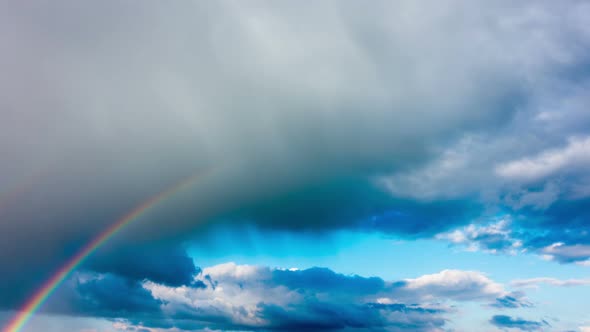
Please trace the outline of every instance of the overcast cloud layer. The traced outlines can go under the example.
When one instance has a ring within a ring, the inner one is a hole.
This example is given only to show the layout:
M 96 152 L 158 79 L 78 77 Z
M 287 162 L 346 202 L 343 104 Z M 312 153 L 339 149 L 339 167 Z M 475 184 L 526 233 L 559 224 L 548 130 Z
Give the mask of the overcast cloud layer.
M 124 231 L 85 265 L 85 273 L 114 276 L 110 286 L 133 287 L 139 296 L 151 297 L 155 288 L 190 284 L 192 276 L 200 273 L 178 244 L 189 241 L 215 224 L 249 223 L 261 229 L 301 232 L 329 232 L 342 229 L 391 234 L 408 238 L 435 238 L 470 250 L 512 255 L 531 253 L 560 264 L 590 265 L 590 110 L 590 4 L 583 1 L 491 2 L 452 1 L 445 3 L 406 1 L 365 3 L 350 1 L 326 1 L 306 7 L 297 2 L 130 2 L 104 1 L 88 4 L 65 0 L 56 2 L 38 1 L 0 5 L 0 109 L 0 304 L 3 309 L 15 308 L 68 257 L 137 204 L 193 174 L 202 174 L 192 187 L 169 198 Z M 252 304 L 260 315 L 237 325 L 274 327 L 295 323 L 286 308 Z M 364 299 L 349 309 L 352 315 L 380 311 L 375 324 L 398 324 L 396 309 Z M 443 310 L 418 306 L 404 309 L 432 328 L 444 326 Z M 544 322 L 499 315 L 489 319 L 492 325 L 527 329 L 544 328 Z M 309 314 L 307 324 L 318 318 L 314 308 L 296 301 L 295 306 Z M 156 298 L 140 311 L 159 310 L 168 298 Z M 515 296 L 497 302 L 522 307 Z M 84 283 L 79 290 L 88 292 L 99 283 Z M 213 289 L 203 279 L 194 288 Z M 554 283 L 547 278 L 520 284 Z M 444 292 L 443 297 L 463 300 Z

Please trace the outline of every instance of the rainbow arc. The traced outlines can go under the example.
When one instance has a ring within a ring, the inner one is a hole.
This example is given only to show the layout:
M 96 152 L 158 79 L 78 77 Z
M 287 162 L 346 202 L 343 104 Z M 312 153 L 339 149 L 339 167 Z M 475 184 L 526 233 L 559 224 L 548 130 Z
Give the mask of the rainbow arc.
M 178 192 L 191 186 L 204 175 L 200 173 L 185 179 L 162 192 L 148 199 L 123 216 L 116 222 L 93 239 L 81 249 L 55 272 L 34 294 L 31 298 L 27 300 L 23 306 L 3 329 L 2 332 L 19 332 L 49 297 L 67 277 L 101 246 L 111 238 L 131 223 L 147 213 L 155 206 Z

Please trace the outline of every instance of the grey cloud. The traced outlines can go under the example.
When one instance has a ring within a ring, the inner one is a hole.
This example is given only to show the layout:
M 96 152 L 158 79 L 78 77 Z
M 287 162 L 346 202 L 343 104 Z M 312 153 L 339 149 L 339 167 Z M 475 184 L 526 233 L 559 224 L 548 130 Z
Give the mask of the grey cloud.
M 484 207 L 481 216 L 471 221 L 472 227 L 480 233 L 501 214 L 514 217 L 504 232 L 478 239 L 471 238 L 467 227 L 458 227 L 442 236 L 459 235 L 463 234 L 462 244 L 471 245 L 470 249 L 482 249 L 490 252 L 505 253 L 531 252 L 545 254 L 546 248 L 552 244 L 562 242 L 566 245 L 583 247 L 587 242 L 582 235 L 588 226 L 588 160 L 586 151 L 590 125 L 587 109 L 590 82 L 586 56 L 573 53 L 566 59 L 570 69 L 542 79 L 530 81 L 533 96 L 514 115 L 500 131 L 468 133 L 452 144 L 441 144 L 438 148 L 438 156 L 421 166 L 377 178 L 376 182 L 395 195 L 428 202 L 453 199 L 465 199 L 480 202 Z M 578 26 L 581 35 L 579 50 L 588 49 L 587 29 Z M 563 263 L 585 260 L 584 254 L 573 260 L 558 255 L 555 260 Z M 588 16 L 588 6 L 572 16 L 577 17 Z M 559 12 L 553 19 L 564 18 L 565 12 Z
M 485 208 L 479 218 L 474 218 L 468 227 L 456 227 L 440 236 L 454 243 L 458 241 L 471 247 L 497 253 L 531 252 L 544 255 L 551 244 L 563 242 L 563 255 L 550 256 L 560 263 L 583 261 L 588 257 L 579 250 L 588 244 L 583 235 L 588 226 L 588 160 L 586 151 L 590 125 L 586 110 L 589 81 L 583 63 L 579 63 L 581 76 L 562 77 L 555 82 L 544 83 L 539 98 L 520 110 L 501 133 L 466 135 L 455 144 L 441 147 L 438 157 L 420 167 L 391 175 L 377 178 L 377 182 L 395 195 L 412 198 L 423 201 L 435 201 L 453 199 L 467 199 L 480 202 Z M 503 231 L 481 237 L 486 228 L 497 219 L 499 214 L 513 219 Z M 578 253 L 577 258 L 566 256 L 569 251 Z M 563 84 L 564 90 L 547 91 Z M 577 245 L 578 249 L 564 250 Z
M 369 8 L 350 2 L 327 2 L 315 8 L 299 6 L 297 2 L 244 4 L 236 2 L 161 3 L 123 4 L 107 1 L 83 6 L 74 1 L 2 5 L 0 17 L 0 40 L 7 51 L 0 66 L 3 75 L 0 81 L 0 152 L 4 159 L 0 171 L 2 187 L 21 188 L 38 174 L 46 174 L 0 211 L 0 265 L 14 275 L 5 278 L 0 290 L 10 289 L 19 276 L 18 264 L 48 264 L 49 270 L 134 206 L 187 175 L 215 170 L 186 192 L 177 195 L 122 233 L 116 241 L 136 243 L 152 239 L 181 241 L 218 218 L 252 222 L 267 227 L 297 230 L 354 227 L 376 216 L 378 223 L 372 229 L 409 235 L 433 235 L 478 215 L 480 202 L 463 196 L 479 190 L 471 187 L 478 174 L 470 173 L 445 200 L 437 201 L 438 185 L 428 186 L 427 202 L 403 188 L 387 191 L 372 181 L 380 175 L 404 176 L 438 161 L 443 147 L 469 137 L 481 137 L 489 153 L 481 158 L 465 157 L 478 163 L 518 159 L 564 142 L 565 130 L 583 132 L 583 122 L 553 124 L 551 139 L 541 144 L 538 136 L 497 138 L 503 132 L 522 132 L 535 104 L 546 106 L 547 91 L 563 91 L 557 87 L 582 86 L 586 76 L 576 71 L 586 60 L 589 35 L 584 19 L 588 8 L 580 3 L 460 3 L 422 7 L 413 1 L 375 3 Z M 563 102 L 567 111 L 580 113 L 581 91 L 569 93 L 573 102 Z M 523 145 L 498 160 L 495 151 L 503 152 L 517 140 Z M 359 191 L 372 194 L 342 212 L 342 205 L 357 201 Z M 462 167 L 450 165 L 451 175 L 461 174 Z M 551 118 L 553 109 L 545 109 L 541 118 Z M 293 211 L 302 211 L 294 218 L 284 217 Z M 438 173 L 426 178 L 439 179 Z
M 491 307 L 500 308 L 509 308 L 507 309 L 532 307 L 534 305 L 525 299 L 524 298 L 524 294 L 521 292 L 515 292 L 496 298 L 494 303 L 490 304 Z
M 157 282 L 174 286 L 189 285 L 193 282 L 193 277 L 201 271 L 195 267 L 193 260 L 182 248 L 166 246 L 159 246 L 153 244 L 149 246 L 137 247 L 115 247 L 107 248 L 97 253 L 81 268 L 101 273 L 111 273 L 137 281 L 150 280 Z
M 490 323 L 502 329 L 517 329 L 523 331 L 541 331 L 551 326 L 544 320 L 538 321 L 527 320 L 520 318 L 516 318 L 504 315 L 495 315 L 490 319 Z
M 581 244 L 567 245 L 563 243 L 555 243 L 542 249 L 541 252 L 548 257 L 561 263 L 578 262 L 584 263 L 590 260 L 590 245 Z
M 136 312 L 145 313 L 151 313 L 157 315 L 160 311 L 161 302 L 153 298 L 151 294 L 143 288 L 140 282 L 135 281 L 108 274 L 95 279 L 88 280 L 77 285 L 77 291 L 81 298 L 77 306 L 77 310 L 99 316 L 123 315 Z

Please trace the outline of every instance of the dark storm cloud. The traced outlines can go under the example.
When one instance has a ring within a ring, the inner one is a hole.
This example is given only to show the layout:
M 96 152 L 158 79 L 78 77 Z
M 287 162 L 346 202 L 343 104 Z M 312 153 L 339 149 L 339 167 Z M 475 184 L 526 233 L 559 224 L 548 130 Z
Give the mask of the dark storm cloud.
M 172 286 L 190 285 L 193 281 L 194 276 L 201 271 L 195 266 L 193 261 L 182 248 L 175 247 L 151 245 L 142 247 L 116 247 L 106 248 L 98 252 L 83 268 L 102 273 L 111 273 L 134 280 L 141 281 L 145 279 Z
M 304 187 L 293 188 L 288 192 L 277 192 L 263 200 L 245 204 L 241 208 L 221 216 L 222 220 L 249 222 L 262 228 L 298 231 L 321 231 L 337 229 L 355 229 L 365 231 L 376 231 L 413 236 L 429 236 L 446 230 L 451 227 L 476 217 L 481 213 L 483 206 L 477 202 L 466 200 L 447 200 L 432 202 L 421 202 L 410 199 L 392 197 L 390 193 L 364 178 L 354 179 L 350 178 L 327 181 L 320 180 Z
M 156 314 L 160 312 L 160 305 L 163 303 L 153 298 L 150 292 L 143 288 L 140 282 L 109 274 L 105 274 L 98 279 L 94 279 L 78 284 L 76 289 L 81 298 L 78 308 L 81 312 L 90 313 L 95 316 L 106 316 L 123 315 L 137 313 L 151 313 Z
M 380 278 L 375 277 L 371 278 L 365 278 L 358 276 L 346 276 L 335 272 L 326 268 L 310 268 L 310 269 L 294 271 L 284 270 L 273 270 L 272 281 L 278 285 L 283 285 L 292 289 L 301 289 L 302 291 L 323 292 L 338 292 L 336 293 L 347 292 L 353 294 L 357 292 L 360 294 L 372 293 L 376 293 L 384 289 L 385 285 L 384 281 Z
M 127 243 L 127 245 L 117 245 L 109 244 L 95 252 L 79 269 L 83 271 L 102 273 L 108 273 L 132 282 L 140 282 L 148 280 L 172 286 L 189 285 L 196 287 L 206 287 L 204 283 L 194 280 L 194 276 L 200 272 L 199 268 L 195 266 L 193 260 L 189 257 L 184 249 L 173 244 L 157 245 L 136 245 Z M 57 268 L 72 255 L 74 251 L 66 251 L 56 258 L 34 266 L 24 265 L 16 271 L 4 271 L 0 290 L 3 295 L 0 299 L 0 308 L 12 308 L 21 305 L 54 274 Z
M 551 326 L 544 320 L 540 321 L 531 321 L 520 318 L 516 318 L 504 315 L 495 315 L 490 319 L 490 323 L 501 329 L 518 329 L 522 331 L 539 331 L 549 327 Z
M 368 8 L 352 2 L 327 2 L 312 8 L 294 2 L 270 3 L 209 2 L 165 4 L 156 1 L 137 4 L 103 1 L 89 5 L 67 1 L 1 5 L 0 40 L 6 50 L 0 63 L 0 156 L 0 188 L 8 190 L 11 204 L 0 204 L 0 265 L 4 274 L 0 290 L 11 289 L 29 269 L 54 270 L 71 254 L 135 206 L 194 172 L 206 174 L 190 189 L 159 205 L 112 241 L 139 247 L 154 240 L 178 243 L 213 221 L 248 222 L 264 227 L 295 230 L 357 228 L 399 233 L 409 236 L 429 236 L 467 222 L 484 211 L 506 205 L 513 209 L 546 209 L 558 200 L 582 200 L 587 179 L 584 139 L 570 141 L 570 137 L 587 135 L 587 73 L 589 37 L 586 21 L 588 7 L 578 2 L 428 4 L 425 8 L 413 1 L 379 2 Z M 171 284 L 185 283 L 191 265 L 179 262 L 178 278 L 167 273 L 152 277 Z M 97 261 L 97 269 L 138 277 L 149 272 Z M 587 225 L 582 204 L 577 215 L 562 223 L 545 223 L 549 229 Z M 531 163 L 543 166 L 547 150 L 564 162 L 523 172 Z M 557 190 L 550 185 L 555 179 L 564 179 Z M 487 245 L 502 243 L 490 238 Z

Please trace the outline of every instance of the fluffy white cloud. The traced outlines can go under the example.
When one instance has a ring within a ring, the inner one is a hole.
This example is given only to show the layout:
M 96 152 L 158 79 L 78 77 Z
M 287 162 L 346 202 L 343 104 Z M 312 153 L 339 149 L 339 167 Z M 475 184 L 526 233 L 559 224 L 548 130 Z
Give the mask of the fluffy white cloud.
M 324 316 L 333 310 L 339 310 L 350 315 L 351 322 L 360 319 L 356 315 L 367 315 L 367 322 L 358 324 L 384 324 L 396 330 L 395 326 L 404 322 L 423 323 L 431 327 L 438 327 L 443 314 L 454 311 L 444 303 L 456 301 L 478 301 L 498 307 L 509 308 L 528 305 L 522 294 L 510 293 L 502 286 L 481 273 L 475 271 L 445 270 L 438 273 L 399 281 L 384 281 L 378 278 L 368 278 L 340 275 L 326 269 L 284 270 L 227 263 L 206 268 L 194 278 L 198 283 L 204 283 L 208 287 L 171 287 L 147 281 L 144 285 L 156 299 L 163 301 L 162 308 L 167 316 L 174 317 L 180 312 L 205 320 L 215 316 L 215 321 L 224 321 L 229 325 L 254 327 L 285 326 L 295 323 L 289 317 L 306 324 L 319 324 L 335 318 Z M 500 304 L 507 296 L 510 304 Z
M 171 315 L 175 314 L 179 309 L 179 304 L 190 308 L 203 311 L 213 316 L 225 316 L 237 325 L 262 326 L 269 323 L 259 316 L 259 303 L 269 302 L 281 306 L 286 306 L 290 303 L 298 303 L 304 300 L 303 295 L 280 284 L 273 287 L 269 284 L 272 280 L 272 270 L 265 267 L 242 265 L 238 265 L 234 263 L 226 263 L 203 269 L 202 273 L 196 276 L 196 280 L 205 284 L 207 288 L 194 288 L 189 286 L 171 287 L 148 281 L 143 286 L 152 292 L 154 298 L 166 301 L 163 310 Z
M 424 298 L 431 300 L 445 298 L 464 301 L 469 300 L 493 299 L 507 294 L 503 286 L 495 282 L 482 273 L 476 271 L 444 270 L 436 274 L 426 275 L 413 279 L 406 279 L 407 285 L 407 289 L 412 291 Z

